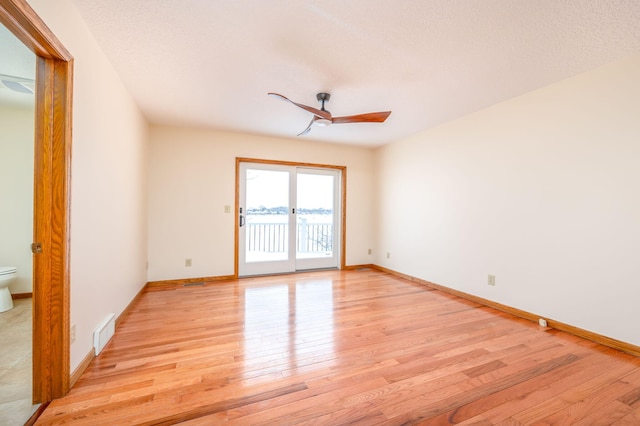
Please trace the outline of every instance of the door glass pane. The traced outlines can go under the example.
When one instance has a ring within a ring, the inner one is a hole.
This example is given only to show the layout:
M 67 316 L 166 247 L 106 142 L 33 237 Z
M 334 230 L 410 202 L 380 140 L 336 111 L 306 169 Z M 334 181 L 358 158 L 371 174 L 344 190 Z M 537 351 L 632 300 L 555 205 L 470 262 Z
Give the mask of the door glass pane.
M 334 250 L 334 175 L 297 173 L 297 207 L 296 216 L 297 224 L 296 259 L 321 258 L 332 257 Z
M 246 178 L 246 203 L 245 262 L 260 262 L 284 260 L 288 259 L 289 184 L 289 172 L 267 170 L 247 169 Z

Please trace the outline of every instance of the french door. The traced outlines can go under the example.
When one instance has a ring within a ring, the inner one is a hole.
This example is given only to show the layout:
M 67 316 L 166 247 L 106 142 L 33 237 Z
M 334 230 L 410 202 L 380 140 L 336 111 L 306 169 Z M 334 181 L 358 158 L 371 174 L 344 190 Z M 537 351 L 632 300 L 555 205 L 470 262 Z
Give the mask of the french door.
M 338 268 L 340 255 L 340 187 L 341 173 L 338 169 L 302 167 L 278 164 L 241 162 L 239 169 L 239 201 L 238 210 L 239 218 L 238 271 L 240 276 L 272 274 L 323 268 Z

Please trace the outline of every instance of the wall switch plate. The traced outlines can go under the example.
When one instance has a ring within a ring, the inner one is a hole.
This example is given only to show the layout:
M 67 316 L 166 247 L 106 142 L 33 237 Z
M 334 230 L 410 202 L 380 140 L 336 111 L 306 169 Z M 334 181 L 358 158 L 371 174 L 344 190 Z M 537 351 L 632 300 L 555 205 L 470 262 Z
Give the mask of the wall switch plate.
M 227 213 L 231 213 L 231 206 L 229 205 L 225 205 L 224 208 L 224 212 Z
M 488 275 L 488 285 L 493 286 L 495 286 L 495 275 Z

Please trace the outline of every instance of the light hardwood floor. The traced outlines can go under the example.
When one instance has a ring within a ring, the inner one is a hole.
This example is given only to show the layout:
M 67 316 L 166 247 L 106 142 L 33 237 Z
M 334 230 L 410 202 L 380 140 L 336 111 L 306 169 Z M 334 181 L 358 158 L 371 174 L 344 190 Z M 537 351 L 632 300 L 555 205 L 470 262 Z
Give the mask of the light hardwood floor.
M 38 407 L 32 404 L 32 299 L 18 299 L 13 301 L 14 306 L 11 310 L 0 313 L 0 425 L 6 426 L 23 425 Z
M 551 329 L 543 329 L 534 324 L 375 270 L 321 272 L 257 278 L 198 286 L 150 291 L 143 295 L 102 354 L 96 358 L 66 397 L 52 402 L 36 424 L 121 425 L 127 424 L 162 425 L 176 424 L 195 425 L 381 424 L 550 425 L 640 425 L 640 359 Z

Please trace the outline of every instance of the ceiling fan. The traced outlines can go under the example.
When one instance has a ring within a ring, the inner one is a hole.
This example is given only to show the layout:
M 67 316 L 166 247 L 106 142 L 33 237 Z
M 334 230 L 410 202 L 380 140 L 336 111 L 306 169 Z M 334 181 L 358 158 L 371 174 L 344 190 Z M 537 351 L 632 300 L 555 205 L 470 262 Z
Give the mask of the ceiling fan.
M 13 91 L 26 94 L 33 94 L 35 89 L 35 81 L 32 79 L 26 78 L 3 74 L 0 74 L 0 88 L 5 87 Z
M 325 109 L 325 102 L 328 102 L 331 94 L 322 92 L 316 95 L 317 100 L 322 104 L 320 109 L 297 103 L 280 94 L 271 92 L 267 95 L 275 96 L 313 114 L 313 117 L 307 128 L 296 136 L 301 136 L 307 134 L 311 129 L 314 124 L 320 126 L 326 126 L 332 124 L 370 122 L 380 123 L 385 121 L 392 111 L 377 112 L 339 117 L 333 117 L 330 112 Z

